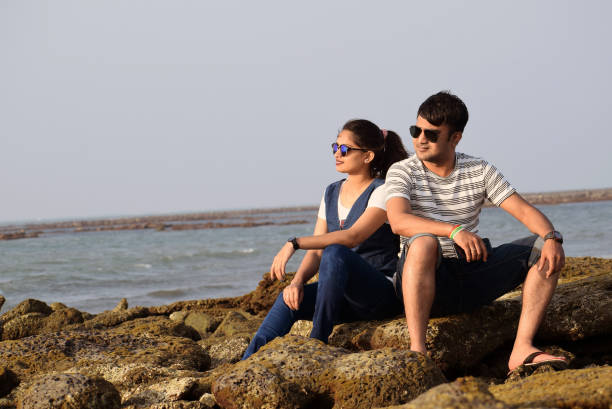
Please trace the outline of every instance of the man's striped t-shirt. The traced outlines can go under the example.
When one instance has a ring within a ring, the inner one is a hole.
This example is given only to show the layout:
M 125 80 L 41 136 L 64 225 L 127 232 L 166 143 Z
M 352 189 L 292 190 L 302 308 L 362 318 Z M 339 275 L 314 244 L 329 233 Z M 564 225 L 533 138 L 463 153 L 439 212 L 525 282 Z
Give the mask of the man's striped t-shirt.
M 474 157 L 461 153 L 456 153 L 455 168 L 448 177 L 441 177 L 428 170 L 415 154 L 391 166 L 386 176 L 387 201 L 394 197 L 402 197 L 409 200 L 413 214 L 427 219 L 462 225 L 468 230 L 474 233 L 478 232 L 479 215 L 485 199 L 489 199 L 494 205 L 499 206 L 507 198 L 516 191 L 496 168 L 483 159 Z M 458 257 L 452 240 L 446 237 L 438 237 L 442 249 L 443 257 Z M 402 237 L 402 244 L 406 243 L 409 237 Z

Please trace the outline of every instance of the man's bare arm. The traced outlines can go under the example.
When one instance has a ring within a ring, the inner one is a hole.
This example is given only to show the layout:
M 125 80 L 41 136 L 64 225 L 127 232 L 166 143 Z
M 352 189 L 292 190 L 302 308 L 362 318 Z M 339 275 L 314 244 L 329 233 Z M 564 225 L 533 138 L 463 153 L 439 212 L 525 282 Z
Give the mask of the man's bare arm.
M 387 216 L 393 233 L 408 237 L 421 233 L 429 233 L 438 236 L 449 236 L 454 226 L 448 223 L 429 220 L 412 214 L 409 200 L 402 197 L 392 197 L 386 202 L 387 210 Z
M 523 199 L 518 193 L 514 193 L 502 202 L 500 207 L 509 213 L 524 225 L 532 232 L 542 237 L 554 229 L 553 225 L 543 213 Z M 561 244 L 554 240 L 546 240 L 542 249 L 540 259 L 538 262 L 538 269 L 542 270 L 548 262 L 548 267 L 546 271 L 546 276 L 548 277 L 562 269 L 565 263 L 565 257 L 563 248 Z
M 429 233 L 437 236 L 448 237 L 453 230 L 454 226 L 448 223 L 430 220 L 412 214 L 409 200 L 401 197 L 392 197 L 387 202 L 387 216 L 393 232 L 403 236 L 410 237 L 420 233 Z M 477 235 L 466 230 L 461 230 L 453 238 L 456 244 L 464 250 L 467 262 L 480 260 L 487 261 L 488 253 L 485 245 L 482 239 Z

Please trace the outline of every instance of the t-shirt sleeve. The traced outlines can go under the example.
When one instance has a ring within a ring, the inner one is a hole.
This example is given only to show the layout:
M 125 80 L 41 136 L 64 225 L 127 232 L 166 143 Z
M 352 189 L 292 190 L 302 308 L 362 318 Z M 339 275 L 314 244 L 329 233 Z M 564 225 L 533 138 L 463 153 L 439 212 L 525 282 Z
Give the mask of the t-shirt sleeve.
M 386 184 L 377 187 L 372 193 L 368 201 L 367 207 L 376 207 L 386 211 L 386 203 L 387 197 Z
M 491 164 L 483 160 L 483 169 L 486 197 L 496 206 L 500 206 L 504 200 L 516 192 L 516 191 L 505 178 L 502 173 Z
M 385 184 L 386 196 L 385 203 L 390 199 L 394 197 L 401 197 L 410 200 L 410 196 L 413 186 L 412 179 L 405 166 L 402 166 L 401 162 L 397 162 L 390 167 L 387 173 Z
M 326 220 L 326 213 L 325 198 L 325 194 L 323 194 L 323 197 L 322 197 L 317 217 L 320 219 Z

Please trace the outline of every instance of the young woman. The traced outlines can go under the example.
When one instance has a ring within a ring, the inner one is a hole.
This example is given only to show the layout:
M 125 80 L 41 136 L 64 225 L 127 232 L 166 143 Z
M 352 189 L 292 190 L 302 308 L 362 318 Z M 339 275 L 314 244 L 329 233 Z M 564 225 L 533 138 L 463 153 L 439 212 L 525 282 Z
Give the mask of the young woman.
M 270 272 L 272 279 L 284 280 L 286 263 L 298 248 L 308 250 L 292 281 L 279 296 L 252 340 L 242 359 L 247 358 L 272 339 L 287 334 L 295 321 L 305 319 L 314 321 L 310 337 L 327 342 L 335 323 L 359 320 L 379 319 L 401 313 L 402 307 L 395 295 L 391 278 L 395 271 L 400 239 L 392 233 L 386 217 L 384 178 L 390 165 L 407 157 L 406 151 L 398 135 L 391 131 L 382 130 L 372 122 L 362 119 L 355 119 L 346 123 L 332 145 L 337 171 L 347 174 L 347 178 L 331 184 L 326 189 L 320 206 L 313 236 L 292 238 L 283 246 L 274 259 Z M 304 284 L 319 271 L 318 283 Z

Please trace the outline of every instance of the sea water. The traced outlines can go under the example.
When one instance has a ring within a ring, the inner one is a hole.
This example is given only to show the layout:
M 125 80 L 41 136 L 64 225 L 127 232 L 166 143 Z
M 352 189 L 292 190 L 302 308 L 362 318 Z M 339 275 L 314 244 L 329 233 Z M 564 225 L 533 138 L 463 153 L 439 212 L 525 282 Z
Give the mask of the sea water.
M 305 211 L 291 214 L 291 218 L 311 220 L 308 224 L 274 225 L 246 228 L 230 228 L 176 231 L 134 230 L 41 235 L 40 238 L 0 241 L 0 292 L 7 300 L 2 313 L 27 298 L 35 298 L 49 303 L 60 302 L 77 309 L 94 313 L 113 308 L 121 298 L 127 298 L 130 306 L 162 305 L 182 300 L 237 296 L 253 290 L 269 268 L 274 256 L 289 237 L 309 235 L 313 232 L 316 211 Z M 566 255 L 574 257 L 589 256 L 612 258 L 612 201 L 538 206 L 564 235 Z M 490 238 L 493 246 L 530 234 L 527 229 L 501 209 L 484 208 L 481 215 L 480 232 L 481 236 Z M 295 271 L 304 252 L 300 250 L 289 262 L 288 271 Z M 279 214 L 279 218 L 288 216 Z

